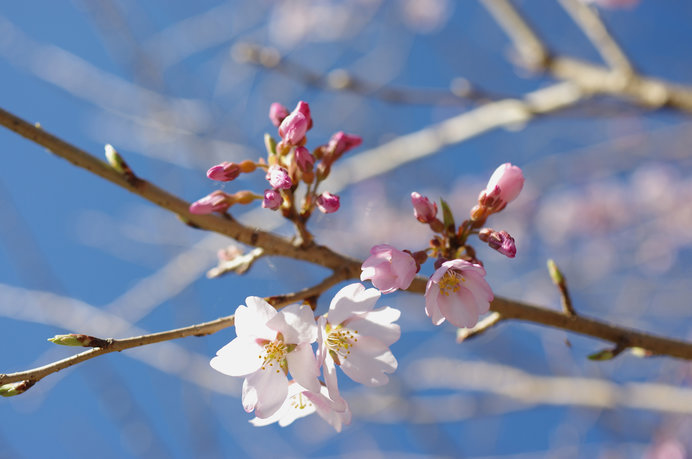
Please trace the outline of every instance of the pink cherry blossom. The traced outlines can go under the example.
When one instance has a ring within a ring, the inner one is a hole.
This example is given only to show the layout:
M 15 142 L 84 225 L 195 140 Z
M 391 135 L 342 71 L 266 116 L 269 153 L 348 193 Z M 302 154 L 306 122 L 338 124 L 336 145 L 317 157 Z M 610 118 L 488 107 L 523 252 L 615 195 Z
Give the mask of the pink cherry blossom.
M 269 113 L 269 117 L 272 123 L 277 127 L 279 127 L 281 123 L 289 114 L 288 109 L 281 104 L 276 102 L 271 104 Z
M 279 409 L 287 397 L 288 385 L 287 375 L 289 371 L 295 380 L 310 391 L 319 392 L 320 384 L 318 380 L 319 368 L 310 344 L 317 339 L 317 328 L 312 311 L 308 305 L 290 305 L 278 311 L 260 297 L 247 297 L 246 302 L 247 306 L 241 305 L 235 310 L 235 326 L 237 337 L 218 351 L 210 363 L 215 370 L 230 376 L 245 377 L 242 390 L 242 403 L 247 412 L 255 411 L 255 415 L 260 418 L 269 417 Z
M 280 409 L 270 417 L 262 419 L 257 417 L 249 421 L 256 426 L 265 426 L 277 422 L 282 427 L 289 425 L 297 419 L 316 413 L 332 426 L 338 432 L 342 431 L 342 426 L 346 424 L 350 424 L 351 418 L 351 413 L 347 404 L 342 405 L 343 410 L 335 410 L 335 404 L 329 399 L 327 387 L 321 385 L 319 393 L 313 393 L 304 388 L 294 381 L 289 382 L 288 395 Z
M 281 166 L 275 165 L 271 165 L 268 170 L 265 177 L 270 184 L 274 189 L 289 189 L 293 184 L 289 174 L 287 170 Z
M 267 208 L 271 210 L 275 210 L 279 209 L 283 202 L 283 199 L 279 191 L 272 189 L 265 190 L 262 205 L 263 208 Z
M 238 164 L 230 162 L 224 162 L 220 164 L 212 167 L 207 171 L 207 178 L 218 181 L 231 181 L 238 177 L 240 173 L 240 167 Z
M 416 192 L 411 192 L 411 201 L 414 208 L 414 215 L 421 223 L 429 223 L 435 220 L 437 213 L 437 207 L 436 203 L 430 201 L 427 197 L 423 196 Z
M 231 197 L 227 194 L 219 190 L 216 190 L 208 195 L 192 203 L 189 208 L 189 212 L 193 214 L 210 214 L 214 212 L 224 212 L 231 206 Z
M 486 313 L 489 309 L 489 304 L 494 298 L 491 288 L 484 278 L 486 272 L 482 266 L 459 259 L 444 262 L 433 274 L 426 285 L 425 300 L 425 311 L 435 325 L 441 324 L 445 319 L 459 328 L 472 327 L 477 323 L 480 314 Z
M 335 212 L 339 209 L 340 205 L 340 200 L 339 196 L 328 192 L 323 192 L 316 200 L 316 204 L 320 211 L 327 214 Z
M 398 310 L 388 307 L 373 309 L 381 293 L 376 289 L 366 289 L 361 283 L 354 283 L 342 288 L 332 299 L 328 313 L 318 319 L 318 349 L 317 358 L 323 365 L 323 374 L 329 393 L 329 398 L 334 402 L 336 411 L 344 411 L 344 402 L 339 393 L 336 372 L 337 365 L 354 381 L 370 386 L 379 386 L 388 383 L 388 374 L 396 370 L 398 363 L 388 347 L 400 338 L 400 327 L 393 323 L 401 316 Z
M 377 289 L 386 294 L 399 289 L 405 290 L 409 287 L 417 271 L 416 263 L 411 255 L 386 244 L 380 244 L 372 247 L 370 251 L 371 256 L 366 259 L 362 265 L 361 281 L 370 280 Z

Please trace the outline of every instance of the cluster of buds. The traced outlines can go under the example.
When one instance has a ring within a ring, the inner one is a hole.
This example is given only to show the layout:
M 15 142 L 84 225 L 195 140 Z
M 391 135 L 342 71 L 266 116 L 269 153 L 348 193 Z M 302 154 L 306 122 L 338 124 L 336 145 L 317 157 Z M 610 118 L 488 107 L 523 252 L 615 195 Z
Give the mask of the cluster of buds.
M 292 304 L 278 311 L 263 299 L 256 297 L 248 297 L 245 305 L 238 306 L 235 313 L 236 338 L 219 350 L 210 363 L 213 368 L 226 375 L 244 377 L 242 403 L 247 412 L 254 412 L 253 424 L 259 426 L 277 422 L 284 427 L 296 419 L 316 412 L 338 431 L 351 420 L 351 413 L 347 402 L 340 394 L 337 381 L 337 366 L 353 380 L 368 386 L 379 386 L 388 383 L 388 375 L 396 370 L 398 364 L 389 347 L 400 338 L 400 327 L 394 323 L 401 314 L 398 310 L 388 307 L 373 309 L 381 293 L 375 289 L 368 289 L 356 282 L 341 289 L 331 301 L 328 313 L 315 318 L 310 305 Z M 319 380 L 321 372 L 324 382 Z
M 349 150 L 360 145 L 363 141 L 360 137 L 339 132 L 333 135 L 327 144 L 319 146 L 312 152 L 306 148 L 307 134 L 313 124 L 309 105 L 301 100 L 292 112 L 279 103 L 273 103 L 270 108 L 269 117 L 272 123 L 277 127 L 280 140 L 278 144 L 270 134 L 265 135 L 265 144 L 268 154 L 267 159 L 261 159 L 257 162 L 246 160 L 239 163 L 224 162 L 209 169 L 206 176 L 211 179 L 225 182 L 235 180 L 242 173 L 250 173 L 261 167 L 266 173 L 266 179 L 270 186 L 261 195 L 246 191 L 230 194 L 217 190 L 190 205 L 190 213 L 202 214 L 227 211 L 229 207 L 235 204 L 247 204 L 256 200 L 262 200 L 262 207 L 274 210 L 281 210 L 284 216 L 303 226 L 315 208 L 324 213 L 331 213 L 339 210 L 340 202 L 338 195 L 327 192 L 317 193 L 319 183 L 328 177 L 332 164 Z M 300 206 L 295 203 L 295 191 L 301 182 L 305 183 L 307 188 Z
M 469 236 L 476 234 L 480 240 L 507 257 L 513 258 L 516 254 L 515 240 L 505 231 L 496 231 L 490 228 L 481 228 L 488 216 L 504 209 L 506 205 L 517 197 L 523 186 L 524 178 L 520 168 L 507 163 L 497 168 L 479 197 L 478 204 L 471 211 L 471 217 L 457 227 L 450 209 L 445 200 L 440 200 L 442 211 L 442 221 L 438 217 L 438 205 L 416 191 L 410 195 L 415 217 L 418 221 L 429 226 L 435 234 L 427 250 L 436 258 L 435 271 L 427 282 L 425 296 L 425 312 L 437 326 L 446 320 L 460 328 L 470 328 L 476 324 L 481 314 L 487 313 L 494 293 L 485 279 L 486 270 L 476 256 L 475 250 L 467 243 Z M 407 288 L 413 277 L 427 257 L 426 251 L 413 253 L 393 252 L 390 246 L 381 245 L 373 247 L 371 255 L 362 266 L 361 280 L 370 279 L 376 287 L 388 292 L 400 288 Z

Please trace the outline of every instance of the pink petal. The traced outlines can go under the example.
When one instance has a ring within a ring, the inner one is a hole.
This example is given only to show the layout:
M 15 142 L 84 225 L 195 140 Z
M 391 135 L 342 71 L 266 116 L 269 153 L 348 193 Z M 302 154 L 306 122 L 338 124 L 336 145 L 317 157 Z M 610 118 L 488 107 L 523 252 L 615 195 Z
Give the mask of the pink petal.
M 438 284 L 432 282 L 432 277 L 426 286 L 425 301 L 425 311 L 427 316 L 431 318 L 434 325 L 440 325 L 445 319 L 440 310 L 438 300 L 440 293 Z
M 353 283 L 342 288 L 334 297 L 331 302 L 328 315 L 330 323 L 336 325 L 341 323 L 355 313 L 363 313 L 372 310 L 380 296 L 380 292 L 376 289 L 366 289 L 361 283 Z
M 347 407 L 345 400 L 340 395 L 338 387 L 336 366 L 331 356 L 327 355 L 323 367 L 324 377 L 329 397 L 334 402 L 334 409 L 341 411 L 345 410 Z
M 441 295 L 437 298 L 441 314 L 452 324 L 459 328 L 471 327 L 477 323 L 478 315 L 475 299 L 471 291 L 466 288 L 462 287 L 458 291 L 447 296 Z

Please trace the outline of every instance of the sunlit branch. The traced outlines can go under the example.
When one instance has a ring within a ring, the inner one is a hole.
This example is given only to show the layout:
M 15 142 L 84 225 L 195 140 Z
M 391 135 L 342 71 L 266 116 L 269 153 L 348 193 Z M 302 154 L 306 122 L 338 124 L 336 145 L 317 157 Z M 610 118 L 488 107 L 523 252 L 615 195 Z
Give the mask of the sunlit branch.
M 559 0 L 560 4 L 582 30 L 596 48 L 606 63 L 612 68 L 626 74 L 630 74 L 634 73 L 633 67 L 626 55 L 610 34 L 594 8 L 579 0 Z

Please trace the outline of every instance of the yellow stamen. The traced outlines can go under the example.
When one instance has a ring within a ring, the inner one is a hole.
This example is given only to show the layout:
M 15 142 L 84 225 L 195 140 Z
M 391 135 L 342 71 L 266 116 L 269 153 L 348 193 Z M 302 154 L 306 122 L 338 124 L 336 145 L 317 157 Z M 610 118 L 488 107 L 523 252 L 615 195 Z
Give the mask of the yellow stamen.
M 460 274 L 452 270 L 448 270 L 439 281 L 439 285 L 440 291 L 443 295 L 447 296 L 451 293 L 455 293 L 459 290 L 460 286 L 460 281 L 465 283 L 465 278 Z

